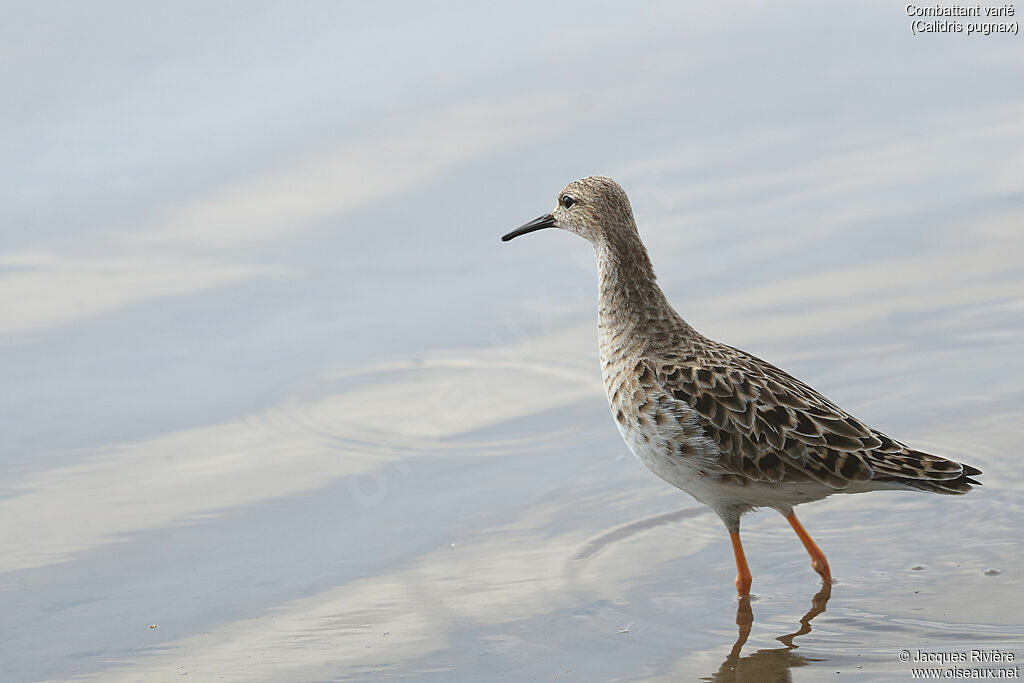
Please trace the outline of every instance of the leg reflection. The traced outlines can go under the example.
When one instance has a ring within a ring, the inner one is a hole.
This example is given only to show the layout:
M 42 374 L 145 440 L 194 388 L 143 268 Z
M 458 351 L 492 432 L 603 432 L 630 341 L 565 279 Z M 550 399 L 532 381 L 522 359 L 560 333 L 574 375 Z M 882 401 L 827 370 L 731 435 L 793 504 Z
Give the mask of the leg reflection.
M 823 587 L 819 591 L 812 600 L 812 604 L 811 608 L 800 620 L 801 628 L 796 632 L 778 637 L 777 639 L 789 648 L 796 648 L 799 647 L 792 642 L 794 638 L 811 632 L 810 621 L 817 616 L 826 610 L 827 603 L 831 596 L 831 583 L 824 583 Z
M 737 609 L 736 622 L 738 629 L 738 637 L 727 659 L 738 659 L 741 651 L 749 636 L 753 622 L 753 615 L 749 595 L 739 597 L 739 603 Z
M 744 596 L 739 599 L 736 616 L 738 636 L 728 655 L 717 672 L 705 679 L 717 683 L 741 681 L 791 681 L 790 669 L 825 660 L 804 657 L 792 651 L 800 647 L 793 642 L 795 637 L 808 634 L 811 630 L 810 621 L 826 610 L 826 606 L 831 594 L 831 585 L 825 584 L 812 600 L 811 608 L 799 621 L 800 627 L 797 631 L 777 638 L 786 647 L 758 650 L 750 655 L 742 656 L 741 652 L 749 637 L 753 623 L 753 615 L 749 596 Z

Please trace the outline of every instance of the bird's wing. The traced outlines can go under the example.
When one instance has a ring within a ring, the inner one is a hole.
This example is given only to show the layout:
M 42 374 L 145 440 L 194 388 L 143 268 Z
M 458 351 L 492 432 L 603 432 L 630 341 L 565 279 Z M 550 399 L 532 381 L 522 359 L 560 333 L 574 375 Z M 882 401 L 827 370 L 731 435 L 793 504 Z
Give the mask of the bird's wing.
M 771 481 L 812 479 L 839 491 L 851 483 L 872 480 L 889 481 L 943 493 L 965 493 L 975 482 L 967 477 L 981 471 L 944 458 L 916 451 L 857 420 L 811 388 L 780 369 L 745 352 L 709 341 L 707 346 L 691 348 L 684 356 L 643 359 L 656 381 L 671 397 L 695 411 L 708 437 L 719 445 L 720 465 L 726 471 L 749 479 Z

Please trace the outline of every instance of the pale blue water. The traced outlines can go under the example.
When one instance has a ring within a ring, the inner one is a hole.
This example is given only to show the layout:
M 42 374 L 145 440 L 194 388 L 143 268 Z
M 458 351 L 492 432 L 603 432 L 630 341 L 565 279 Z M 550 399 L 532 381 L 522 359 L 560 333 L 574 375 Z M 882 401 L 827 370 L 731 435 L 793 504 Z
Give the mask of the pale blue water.
M 483 5 L 395 3 L 370 7 L 332 3 L 141 6 L 130 3 L 9 7 L 0 34 L 0 266 L 0 668 L 3 680 L 323 680 L 376 678 L 558 680 L 799 680 L 908 678 L 898 651 L 1024 650 L 1019 452 L 1024 432 L 1024 165 L 1024 54 L 1017 36 L 912 36 L 903 7 L 881 2 L 844 7 L 805 3 Z M 819 587 L 800 546 L 773 512 L 743 521 L 756 594 L 749 638 L 738 651 L 731 554 L 720 523 L 691 500 L 654 478 L 628 455 L 606 410 L 596 357 L 594 265 L 587 244 L 551 230 L 501 245 L 499 235 L 551 208 L 562 184 L 594 172 L 615 176 L 627 190 L 665 291 L 700 331 L 774 361 L 892 436 L 981 467 L 985 486 L 964 499 L 896 493 L 836 498 L 805 508 L 804 523 L 826 551 L 840 583 L 792 650 L 776 638 L 796 632 Z

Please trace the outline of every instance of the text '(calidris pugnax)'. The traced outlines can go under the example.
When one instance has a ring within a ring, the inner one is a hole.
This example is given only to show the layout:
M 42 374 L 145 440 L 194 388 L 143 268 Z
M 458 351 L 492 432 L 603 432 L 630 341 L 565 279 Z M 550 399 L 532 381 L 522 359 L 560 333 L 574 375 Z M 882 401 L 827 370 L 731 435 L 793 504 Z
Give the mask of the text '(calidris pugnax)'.
M 599 278 L 599 340 L 603 379 L 610 407 L 621 434 L 633 454 L 655 474 L 717 512 L 730 535 L 737 565 L 736 587 L 740 595 L 750 594 L 751 576 L 739 539 L 740 516 L 760 506 L 776 509 L 793 527 L 826 585 L 832 584 L 827 558 L 799 523 L 792 507 L 837 493 L 855 493 L 887 489 L 963 494 L 971 490 L 980 469 L 915 450 L 856 419 L 804 383 L 776 367 L 745 352 L 702 336 L 679 316 L 658 286 L 650 259 L 638 233 L 628 198 L 622 188 L 609 178 L 595 176 L 572 182 L 560 192 L 555 210 L 503 236 L 503 242 L 543 228 L 558 227 L 588 239 L 595 249 Z

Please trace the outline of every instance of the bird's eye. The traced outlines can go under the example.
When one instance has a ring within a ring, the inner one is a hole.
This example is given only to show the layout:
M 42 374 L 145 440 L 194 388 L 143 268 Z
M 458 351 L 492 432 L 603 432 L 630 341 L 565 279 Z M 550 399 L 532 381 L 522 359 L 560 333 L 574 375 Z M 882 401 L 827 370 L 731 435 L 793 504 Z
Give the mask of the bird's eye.
M 568 209 L 572 207 L 575 202 L 574 198 L 568 195 L 564 195 L 561 199 L 561 203 L 564 208 Z

